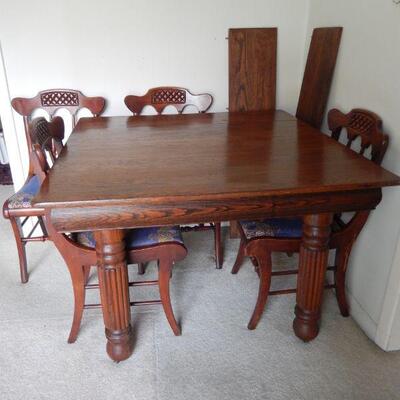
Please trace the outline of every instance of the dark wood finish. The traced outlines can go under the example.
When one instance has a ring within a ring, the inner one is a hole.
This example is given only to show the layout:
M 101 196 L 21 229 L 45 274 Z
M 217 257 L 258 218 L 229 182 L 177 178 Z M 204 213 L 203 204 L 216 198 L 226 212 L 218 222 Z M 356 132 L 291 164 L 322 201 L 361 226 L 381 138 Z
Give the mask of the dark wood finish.
M 37 118 L 31 122 L 29 131 L 32 144 L 38 144 L 49 158 L 49 161 L 53 164 L 58 157 L 64 147 L 63 143 L 64 137 L 64 120 L 58 116 L 52 119 L 50 123 L 43 117 Z M 38 152 L 33 152 L 37 158 L 38 156 Z
M 366 150 L 370 149 L 368 158 L 379 166 L 387 149 L 389 140 L 387 135 L 382 132 L 382 119 L 374 113 L 361 109 L 353 109 L 349 114 L 344 114 L 338 110 L 334 109 L 328 113 L 328 122 L 332 138 L 338 141 L 344 128 L 347 134 L 346 148 L 348 148 L 357 143 L 360 149 L 353 149 L 361 155 L 367 156 Z M 348 261 L 352 247 L 368 218 L 370 210 L 363 210 L 355 213 L 347 223 L 343 221 L 340 214 L 335 214 L 332 226 L 333 231 L 329 241 L 329 248 L 336 250 L 335 265 L 327 269 L 334 272 L 335 284 L 325 286 L 329 288 L 335 288 L 339 308 L 343 316 L 349 316 L 349 309 L 345 292 L 345 281 Z M 237 257 L 232 270 L 233 275 L 238 272 L 243 262 L 245 255 L 257 259 L 266 258 L 271 264 L 271 252 L 284 252 L 288 253 L 301 252 L 302 238 L 291 238 L 261 237 L 250 240 L 246 238 L 242 229 L 240 228 L 241 240 Z M 294 293 L 296 289 L 286 289 L 278 291 L 271 291 L 268 286 L 267 292 L 263 296 L 264 305 L 268 295 Z M 299 274 L 298 270 L 271 271 L 270 275 L 288 275 Z M 313 321 L 313 330 L 317 329 Z M 355 139 L 360 138 L 359 145 Z M 347 172 L 343 171 L 344 177 Z M 256 269 L 260 272 L 257 264 Z
M 96 238 L 97 258 L 95 250 L 76 243 L 74 234 L 67 235 L 58 233 L 52 225 L 49 216 L 41 215 L 45 222 L 43 225 L 63 257 L 69 270 L 72 282 L 74 294 L 74 315 L 68 342 L 72 343 L 76 341 L 79 331 L 84 309 L 103 307 L 103 303 L 108 305 L 103 312 L 106 327 L 111 326 L 105 333 L 108 339 L 107 350 L 111 358 L 119 362 L 128 354 L 129 342 L 125 342 L 124 332 L 120 332 L 108 317 L 111 308 L 111 312 L 118 315 L 117 319 L 120 323 L 125 317 L 118 314 L 124 311 L 120 306 L 127 299 L 123 296 L 127 296 L 129 305 L 138 305 L 159 304 L 163 306 L 167 319 L 175 335 L 180 335 L 180 328 L 174 316 L 171 304 L 169 290 L 169 283 L 174 263 L 185 258 L 187 251 L 184 245 L 178 242 L 164 242 L 139 248 L 127 249 L 129 263 L 142 265 L 146 262 L 154 260 L 159 261 L 159 276 L 157 281 L 128 282 L 128 286 L 137 286 L 158 285 L 160 294 L 161 300 L 152 300 L 129 302 L 129 292 L 121 290 L 125 287 L 119 280 L 124 278 L 127 273 L 121 269 L 125 266 L 118 264 L 118 271 L 112 266 L 102 266 L 96 259 L 111 262 L 118 261 L 117 253 L 118 247 L 103 244 L 99 245 Z M 34 119 L 30 132 L 36 133 L 32 136 L 33 147 L 32 154 L 32 165 L 37 166 L 36 171 L 41 174 L 41 181 L 49 173 L 50 167 L 46 157 L 46 151 L 51 153 L 51 163 L 57 158 L 61 152 L 64 126 L 61 117 L 56 117 L 49 124 L 44 118 Z M 85 304 L 85 290 L 96 288 L 100 288 L 102 304 Z M 91 267 L 97 263 L 98 267 L 99 285 L 87 285 Z M 111 240 L 118 241 L 119 235 L 124 235 L 122 230 L 109 231 Z M 110 285 L 118 289 L 118 293 L 110 297 Z M 125 348 L 125 352 L 121 350 L 121 341 Z M 110 251 L 109 257 L 103 254 Z M 99 246 L 102 250 L 99 256 Z M 52 136 L 48 136 L 51 131 Z M 125 251 L 123 257 L 125 261 Z M 129 331 L 130 327 L 125 327 Z
M 152 226 L 154 221 L 167 218 L 169 209 L 175 204 L 190 203 L 197 214 L 189 217 L 191 221 L 208 218 L 196 210 L 227 202 L 227 210 L 217 209 L 214 214 L 241 214 L 240 209 L 244 199 L 256 205 L 256 200 L 265 201 L 264 209 L 251 211 L 255 214 L 275 213 L 272 204 L 279 204 L 279 213 L 294 206 L 278 199 L 300 196 L 314 201 L 308 204 L 296 204 L 302 211 L 311 208 L 335 208 L 337 203 L 330 202 L 326 193 L 343 199 L 338 208 L 346 208 L 346 195 L 351 191 L 361 202 L 361 209 L 365 208 L 365 201 L 380 192 L 378 188 L 397 184 L 397 176 L 361 157 L 304 123 L 281 111 L 262 113 L 219 113 L 148 116 L 82 118 L 69 141 L 35 200 L 38 205 L 60 211 L 67 209 L 77 213 L 83 205 L 91 211 L 103 208 L 135 208 L 135 215 L 125 217 L 143 226 Z M 100 164 L 96 160 L 102 156 L 107 148 L 108 162 Z M 175 211 L 173 218 L 188 219 L 183 212 Z M 90 227 L 105 226 L 108 222 L 103 218 Z M 158 161 L 148 167 L 148 160 Z M 200 163 L 192 162 L 197 158 L 205 161 Z M 89 214 L 86 220 L 91 220 L 96 216 Z M 162 213 L 155 216 L 155 208 Z M 75 228 L 73 220 L 67 224 Z M 62 231 L 64 227 L 57 225 L 57 229 Z M 245 132 L 247 142 L 242 142 Z M 109 221 L 111 227 L 116 222 Z
M 125 253 L 124 232 L 121 230 L 111 230 L 109 231 L 101 231 L 95 232 L 98 273 L 105 331 L 107 339 L 107 352 L 113 361 L 121 361 L 129 358 L 133 351 L 133 339 L 131 326 L 130 303 L 128 287 L 128 276 Z
M 30 242 L 46 241 L 48 237 L 42 220 L 43 210 L 31 207 L 17 208 L 13 208 L 8 198 L 3 206 L 3 213 L 4 217 L 9 219 L 12 227 L 19 257 L 20 277 L 22 283 L 27 283 L 29 279 L 27 267 L 26 244 Z M 38 176 L 39 182 L 42 182 L 46 176 L 42 169 L 47 168 L 47 162 L 44 155 L 40 151 L 40 148 L 48 152 L 50 158 L 54 161 L 54 157 L 57 156 L 64 137 L 64 126 L 61 117 L 56 117 L 49 123 L 43 118 L 38 118 L 32 121 L 30 125 L 30 140 L 31 146 L 30 153 L 36 152 L 37 156 L 30 160 L 28 176 L 26 183 L 34 176 Z M 28 221 L 32 221 L 33 227 L 27 235 L 24 236 L 23 227 Z M 33 235 L 39 224 L 42 229 L 42 235 L 38 236 Z M 32 144 L 40 146 L 34 149 Z
M 293 322 L 293 327 L 295 332 L 298 337 L 305 341 L 309 341 L 315 338 L 318 334 L 319 329 L 318 324 L 320 317 L 323 291 L 329 251 L 329 242 L 332 218 L 332 214 L 316 214 L 304 216 L 303 231 L 303 236 L 300 248 L 299 270 L 295 312 L 296 317 Z
M 323 119 L 326 108 L 338 52 L 343 28 L 341 27 L 329 27 L 327 28 L 318 28 L 313 30 L 311 42 L 304 74 L 296 115 L 296 117 L 308 123 L 318 129 L 322 126 Z
M 274 110 L 276 102 L 277 36 L 277 28 L 238 28 L 240 29 L 229 29 L 229 111 L 233 112 L 242 111 L 257 111 Z M 230 221 L 230 238 L 237 238 L 241 236 L 236 221 Z
M 59 251 L 65 262 L 71 277 L 74 299 L 74 313 L 70 333 L 68 339 L 68 343 L 73 343 L 76 341 L 79 331 L 84 308 L 85 308 L 85 287 L 88 281 L 91 266 L 97 265 L 97 259 L 95 250 L 87 248 L 76 243 L 71 236 L 65 234 L 61 234 L 55 231 L 51 223 L 49 216 L 45 214 L 44 218 L 46 229 L 49 236 Z
M 136 263 L 143 264 L 153 260 L 158 260 L 158 279 L 155 283 L 158 285 L 161 299 L 159 302 L 162 304 L 165 314 L 173 332 L 178 337 L 181 333 L 181 329 L 175 318 L 171 304 L 169 288 L 169 283 L 172 272 L 173 265 L 178 261 L 182 260 L 187 256 L 187 251 L 184 245 L 180 243 L 169 242 L 167 243 L 161 243 L 153 246 L 149 246 L 141 248 L 136 248 L 128 251 L 128 257 L 129 263 Z M 146 284 L 146 282 L 141 283 Z
M 80 91 L 71 89 L 48 89 L 39 92 L 37 95 L 32 98 L 26 98 L 18 97 L 13 99 L 11 103 L 13 108 L 24 118 L 25 130 L 29 150 L 31 145 L 30 141 L 29 126 L 29 122 L 34 111 L 38 109 L 42 109 L 46 111 L 51 119 L 59 109 L 65 109 L 69 111 L 72 117 L 72 126 L 75 127 L 77 120 L 77 114 L 82 108 L 86 108 L 95 116 L 99 116 L 103 112 L 105 105 L 105 99 L 102 97 L 88 97 L 82 94 Z
M 271 259 L 270 255 L 266 252 L 259 246 L 259 242 L 255 241 L 249 243 L 247 250 L 255 260 L 257 267 L 257 271 L 260 279 L 257 299 L 255 308 L 252 315 L 248 325 L 248 329 L 253 330 L 255 329 L 262 315 L 268 296 L 271 280 L 271 272 L 272 266 Z
M 34 201 L 36 206 L 46 208 L 52 225 L 57 232 L 92 230 L 96 231 L 177 224 L 283 216 L 309 215 L 328 214 L 354 210 L 372 210 L 381 200 L 381 186 L 400 185 L 400 178 L 358 155 L 310 126 L 281 111 L 262 112 L 150 116 L 85 118 L 80 120 L 68 143 L 68 148 L 63 151 Z M 324 270 L 326 266 L 323 255 L 318 257 L 303 256 L 303 270 Z M 319 288 L 312 275 L 305 273 L 300 285 L 306 285 L 316 291 L 315 298 L 319 297 Z M 303 319 L 298 319 L 296 332 L 306 341 L 309 334 L 300 324 L 306 324 Z M 316 312 L 317 305 L 300 304 L 302 313 Z M 325 253 L 325 249 L 318 238 L 315 253 Z M 100 163 L 106 148 L 108 163 Z M 310 248 L 312 240 L 307 238 L 306 249 Z M 324 230 L 319 222 L 316 229 Z
M 91 268 L 97 263 L 96 253 L 94 249 L 86 247 L 75 242 L 70 236 L 56 232 L 48 215 L 44 221 L 50 237 L 63 257 L 69 270 L 73 286 L 74 296 L 74 314 L 71 329 L 67 343 L 74 343 L 78 336 L 84 309 L 102 308 L 103 301 L 115 301 L 109 298 L 109 290 L 102 297 L 102 304 L 85 304 L 86 289 L 100 289 L 100 293 L 108 288 L 98 284 L 87 284 Z M 127 258 L 128 264 L 138 264 L 156 260 L 159 262 L 159 272 L 158 279 L 154 281 L 134 281 L 128 282 L 128 286 L 151 286 L 158 285 L 160 293 L 161 300 L 130 301 L 131 306 L 155 304 L 162 304 L 168 321 L 175 335 L 180 335 L 181 331 L 179 326 L 175 319 L 171 304 L 169 292 L 169 283 L 172 272 L 173 265 L 186 257 L 187 251 L 183 244 L 175 242 L 166 242 L 155 245 L 131 249 L 126 249 Z M 107 349 L 114 347 L 110 338 L 111 344 L 107 344 Z M 113 357 L 120 357 L 110 350 Z M 100 281 L 100 275 L 106 272 L 99 272 L 99 283 Z M 114 286 L 120 290 L 121 286 Z M 118 297 L 119 301 L 126 301 Z M 116 358 L 112 358 L 116 361 L 121 361 Z M 111 335 L 113 339 L 115 335 Z
M 240 29 L 229 29 L 229 111 L 233 112 L 240 111 L 252 111 L 271 110 L 275 109 L 276 89 L 277 40 L 277 28 L 238 28 Z
M 165 86 L 163 87 L 151 88 L 144 96 L 129 95 L 125 97 L 124 101 L 128 109 L 135 115 L 140 115 L 145 106 L 151 106 L 156 110 L 158 114 L 161 114 L 167 106 L 173 106 L 180 113 L 182 113 L 186 107 L 191 105 L 197 108 L 200 113 L 206 112 L 211 107 L 213 100 L 212 96 L 206 93 L 197 95 L 193 94 L 187 89 L 179 87 Z
M 332 138 L 338 141 L 344 128 L 347 133 L 347 140 L 346 145 L 349 149 L 354 145 L 357 138 L 361 139 L 358 152 L 363 156 L 369 147 L 372 154 L 368 157 L 375 163 L 380 165 L 386 152 L 389 140 L 388 136 L 382 132 L 382 120 L 378 115 L 370 111 L 363 109 L 353 109 L 347 115 L 336 109 L 332 109 L 328 114 L 328 126 L 332 133 Z
M 182 113 L 187 106 L 191 105 L 195 106 L 200 113 L 206 112 L 212 105 L 213 99 L 210 94 L 205 94 L 193 95 L 188 89 L 177 87 L 159 87 L 150 89 L 144 96 L 139 96 L 129 95 L 125 97 L 125 103 L 128 109 L 135 115 L 140 115 L 145 106 L 152 106 L 160 116 L 167 106 L 174 106 L 179 113 Z M 223 252 L 221 238 L 220 234 L 221 230 L 221 222 L 216 223 L 202 224 L 198 225 L 181 227 L 182 230 L 187 231 L 210 230 L 214 230 L 215 261 L 217 269 L 221 269 L 223 264 Z M 139 272 L 144 274 L 145 270 L 145 265 L 140 265 Z
M 79 91 L 70 89 L 49 89 L 39 92 L 34 98 L 14 98 L 11 103 L 14 110 L 23 116 L 26 137 L 30 164 L 27 181 L 36 173 L 45 177 L 38 167 L 36 158 L 31 159 L 33 143 L 38 143 L 42 146 L 48 135 L 53 135 L 53 139 L 46 142 L 48 146 L 43 150 L 46 150 L 53 163 L 62 148 L 62 143 L 60 140 L 60 136 L 64 137 L 64 127 L 62 117 L 54 117 L 55 113 L 60 109 L 67 109 L 71 114 L 73 128 L 77 121 L 77 114 L 81 108 L 85 108 L 89 109 L 95 117 L 103 112 L 105 105 L 105 99 L 101 97 L 88 97 L 84 95 Z M 17 245 L 19 257 L 21 276 L 21 282 L 26 283 L 29 279 L 27 271 L 27 262 L 25 248 L 26 243 L 30 241 L 43 241 L 47 240 L 47 234 L 41 218 L 42 210 L 15 210 L 11 212 L 5 204 L 3 208 L 3 213 L 7 218 L 13 215 L 10 219 Z M 23 236 L 22 225 L 27 222 L 27 217 L 33 217 L 38 218 L 38 223 L 42 227 L 43 235 L 39 237 L 32 237 L 34 229 L 25 237 Z M 54 123 L 47 125 L 44 118 L 39 118 L 32 121 L 32 115 L 36 109 L 43 109 L 48 113 L 50 120 L 55 119 Z M 26 219 L 20 220 L 17 216 L 24 216 Z

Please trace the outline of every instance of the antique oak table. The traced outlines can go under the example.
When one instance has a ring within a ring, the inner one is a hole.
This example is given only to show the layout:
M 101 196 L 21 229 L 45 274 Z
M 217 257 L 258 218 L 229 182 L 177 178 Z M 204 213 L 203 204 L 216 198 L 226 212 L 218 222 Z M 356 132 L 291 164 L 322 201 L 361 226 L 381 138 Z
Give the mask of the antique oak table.
M 151 116 L 83 118 L 79 121 L 64 150 L 34 200 L 35 205 L 46 209 L 48 223 L 58 232 L 95 231 L 99 273 L 103 277 L 100 286 L 108 354 L 115 362 L 129 358 L 133 350 L 133 345 L 124 239 L 124 228 L 260 218 L 268 216 L 304 216 L 303 241 L 300 254 L 297 297 L 293 327 L 296 335 L 305 341 L 317 337 L 328 252 L 328 243 L 332 214 L 336 212 L 374 209 L 381 200 L 381 187 L 400 184 L 400 178 L 360 156 L 282 110 L 261 113 L 228 113 Z

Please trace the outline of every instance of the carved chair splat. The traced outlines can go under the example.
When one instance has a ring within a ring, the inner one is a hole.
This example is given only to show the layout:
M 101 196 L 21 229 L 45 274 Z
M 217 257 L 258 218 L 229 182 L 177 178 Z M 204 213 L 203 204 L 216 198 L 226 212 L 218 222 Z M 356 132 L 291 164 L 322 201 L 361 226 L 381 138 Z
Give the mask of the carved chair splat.
M 161 114 L 167 106 L 174 106 L 178 113 L 182 113 L 187 106 L 191 105 L 196 107 L 200 113 L 206 112 L 211 107 L 213 100 L 212 96 L 209 94 L 199 94 L 197 95 L 193 94 L 187 89 L 179 87 L 170 87 L 166 86 L 164 87 L 151 88 L 145 95 L 141 96 L 130 95 L 126 96 L 124 100 L 127 107 L 134 115 L 140 115 L 145 106 L 151 106 L 156 110 L 158 114 Z
M 60 109 L 64 109 L 68 110 L 72 118 L 72 127 L 75 127 L 77 120 L 77 115 L 80 110 L 84 108 L 88 109 L 95 117 L 101 115 L 105 107 L 105 99 L 102 97 L 88 97 L 84 95 L 80 91 L 72 89 L 48 89 L 39 92 L 37 95 L 32 98 L 26 98 L 18 97 L 13 99 L 11 103 L 14 110 L 23 116 L 26 135 L 28 143 L 28 148 L 30 148 L 29 123 L 35 110 L 42 109 L 48 113 L 50 120 L 54 117 L 55 113 Z

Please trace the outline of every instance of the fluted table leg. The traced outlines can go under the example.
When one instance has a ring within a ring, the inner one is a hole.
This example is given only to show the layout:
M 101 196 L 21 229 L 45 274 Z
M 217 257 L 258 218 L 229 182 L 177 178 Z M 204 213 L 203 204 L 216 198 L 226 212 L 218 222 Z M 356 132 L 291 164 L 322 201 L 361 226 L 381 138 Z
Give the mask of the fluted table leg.
M 297 285 L 297 292 L 295 312 L 296 316 L 293 323 L 293 328 L 296 335 L 304 341 L 309 341 L 315 338 L 318 334 L 319 328 L 318 324 L 320 317 L 326 270 L 329 251 L 328 244 L 331 230 L 332 214 L 316 214 L 304 216 L 303 235 L 303 239 L 300 251 L 299 270 Z
M 123 230 L 107 230 L 95 232 L 96 246 L 100 292 L 105 329 L 105 333 L 107 338 L 107 352 L 111 359 L 118 362 L 129 358 L 133 351 L 133 339 L 130 321 L 130 303 L 128 285 L 128 277 L 126 261 L 126 256 Z

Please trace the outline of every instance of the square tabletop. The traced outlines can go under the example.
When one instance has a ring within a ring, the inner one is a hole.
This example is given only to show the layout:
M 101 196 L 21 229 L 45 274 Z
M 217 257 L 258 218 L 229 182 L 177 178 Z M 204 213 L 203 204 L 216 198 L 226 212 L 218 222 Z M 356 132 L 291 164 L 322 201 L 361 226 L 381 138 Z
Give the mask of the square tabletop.
M 400 178 L 343 146 L 331 138 L 283 111 L 269 112 L 188 114 L 178 115 L 81 118 L 66 146 L 34 200 L 37 206 L 48 208 L 103 205 L 105 201 L 112 204 L 140 201 L 180 198 L 186 196 L 204 199 L 244 196 L 275 195 L 279 196 L 376 188 L 400 184 Z

